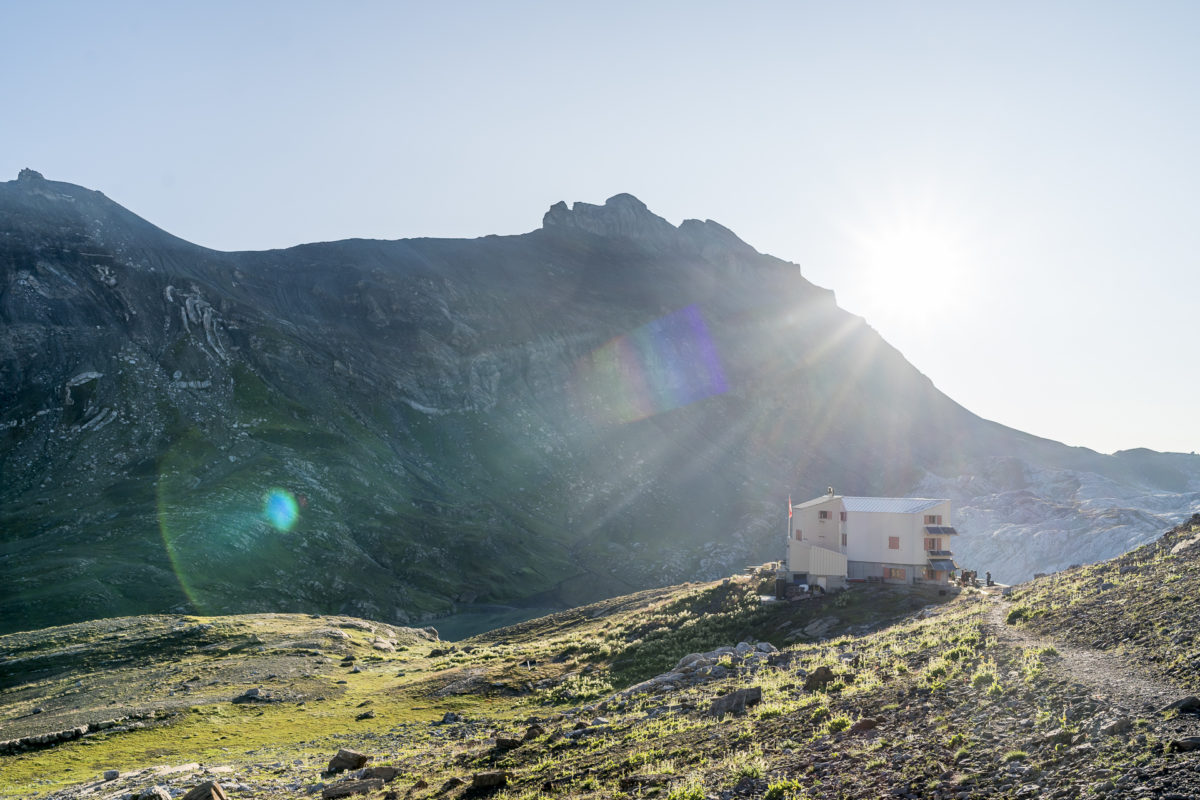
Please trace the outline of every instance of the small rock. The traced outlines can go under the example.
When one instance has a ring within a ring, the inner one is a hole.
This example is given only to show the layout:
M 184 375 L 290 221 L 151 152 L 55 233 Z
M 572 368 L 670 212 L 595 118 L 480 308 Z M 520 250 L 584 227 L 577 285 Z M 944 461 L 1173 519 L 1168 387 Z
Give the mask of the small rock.
M 1047 745 L 1055 745 L 1059 744 L 1068 745 L 1072 742 L 1073 738 L 1072 732 L 1061 728 L 1056 728 L 1047 733 L 1043 738 L 1042 742 Z
M 115 780 L 121 776 L 119 770 L 111 769 L 112 770 L 107 770 L 103 773 L 103 777 L 104 781 L 110 781 Z
M 375 718 L 376 714 L 373 710 L 368 710 L 357 715 L 355 719 L 359 721 Z
M 232 699 L 232 702 L 236 704 L 255 703 L 264 703 L 277 702 L 278 699 L 270 693 L 259 688 L 252 688 L 247 690 L 240 695 Z
M 439 794 L 444 793 L 452 789 L 462 786 L 466 784 L 465 780 L 456 776 L 452 776 L 444 782 L 438 791 Z
M 523 737 L 525 742 L 543 735 L 545 732 L 541 726 L 535 723 L 530 725 L 527 729 Z
M 171 795 L 166 789 L 160 786 L 155 786 L 143 790 L 137 797 L 137 800 L 172 800 Z

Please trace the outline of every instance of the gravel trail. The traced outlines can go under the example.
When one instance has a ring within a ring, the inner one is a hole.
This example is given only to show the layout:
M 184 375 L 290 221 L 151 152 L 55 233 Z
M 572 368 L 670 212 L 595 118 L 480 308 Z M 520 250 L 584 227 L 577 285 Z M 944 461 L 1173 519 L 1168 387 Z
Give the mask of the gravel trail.
M 1002 646 L 1029 648 L 1054 647 L 1059 657 L 1050 661 L 1050 668 L 1062 678 L 1083 688 L 1093 699 L 1110 707 L 1114 713 L 1149 719 L 1158 734 L 1172 738 L 1200 736 L 1200 713 L 1172 714 L 1160 713 L 1167 705 L 1190 695 L 1190 691 L 1149 673 L 1144 668 L 1130 662 L 1119 653 L 1085 647 L 1058 639 L 1038 636 L 1022 628 L 1004 623 L 1005 615 L 1011 606 L 998 599 L 986 617 L 985 630 Z

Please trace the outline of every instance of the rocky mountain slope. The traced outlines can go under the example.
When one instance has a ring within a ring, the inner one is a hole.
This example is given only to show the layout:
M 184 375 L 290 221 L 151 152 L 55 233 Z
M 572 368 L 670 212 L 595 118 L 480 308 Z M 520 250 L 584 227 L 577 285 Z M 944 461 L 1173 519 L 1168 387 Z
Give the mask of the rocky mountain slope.
M 0 797 L 88 799 L 231 796 L 267 800 L 290 798 L 666 797 L 675 800 L 862 798 L 1050 798 L 1187 797 L 1200 793 L 1200 703 L 1192 694 L 1200 680 L 1190 649 L 1173 643 L 1189 627 L 1152 610 L 1195 595 L 1198 519 L 1120 561 L 1085 567 L 1019 587 L 1015 591 L 858 586 L 846 592 L 787 603 L 762 603 L 758 594 L 769 579 L 744 575 L 718 582 L 657 589 L 592 604 L 455 643 L 438 642 L 432 633 L 352 618 L 279 615 L 215 618 L 168 616 L 96 621 L 0 637 Z M 1140 630 L 1092 641 L 1091 622 L 1109 610 L 1142 623 Z M 1055 615 L 1080 621 L 1070 637 L 1038 636 L 1038 626 Z
M 957 502 L 959 561 L 1008 579 L 1121 551 L 1190 512 L 1196 504 L 1200 458 L 1138 451 L 1106 456 L 1029 436 L 978 418 L 946 397 L 863 322 L 837 308 L 832 293 L 806 281 L 797 265 L 758 253 L 716 222 L 691 220 L 674 227 L 627 194 L 596 205 L 553 205 L 539 229 L 523 235 L 464 240 L 342 241 L 265 252 L 217 253 L 172 237 L 96 192 L 26 172 L 0 187 L 0 603 L 4 631 L 131 613 L 287 611 L 358 614 L 402 624 L 494 604 L 555 608 L 689 578 L 712 577 L 779 556 L 785 498 L 814 496 L 830 485 L 851 494 L 943 493 Z

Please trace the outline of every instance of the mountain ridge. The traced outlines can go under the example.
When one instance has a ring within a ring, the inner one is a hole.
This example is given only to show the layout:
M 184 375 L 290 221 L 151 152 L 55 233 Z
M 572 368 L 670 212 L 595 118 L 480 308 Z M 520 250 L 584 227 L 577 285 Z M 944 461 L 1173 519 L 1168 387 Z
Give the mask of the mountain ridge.
M 1011 578 L 1078 557 L 1084 541 L 1099 558 L 1149 537 L 1196 502 L 1200 471 L 1196 457 L 1141 453 L 1106 457 L 985 421 L 944 395 L 861 319 L 838 309 L 833 293 L 806 280 L 797 265 L 758 253 L 716 222 L 669 224 L 631 195 L 546 212 L 556 221 L 525 234 L 469 239 L 346 240 L 265 251 L 221 252 L 186 243 L 91 190 L 30 175 L 0 185 L 0 492 L 1 619 L 27 627 L 99 616 L 169 610 L 214 613 L 285 610 L 353 613 L 408 624 L 480 605 L 562 607 L 634 589 L 724 573 L 780 556 L 785 497 L 816 496 L 829 484 L 856 494 L 936 493 L 954 499 L 965 564 Z M 296 504 L 287 529 L 273 525 L 263 511 L 273 496 Z M 1127 505 L 1127 517 L 1106 523 L 1102 515 Z M 1066 532 L 1061 538 L 1039 535 L 1047 524 Z

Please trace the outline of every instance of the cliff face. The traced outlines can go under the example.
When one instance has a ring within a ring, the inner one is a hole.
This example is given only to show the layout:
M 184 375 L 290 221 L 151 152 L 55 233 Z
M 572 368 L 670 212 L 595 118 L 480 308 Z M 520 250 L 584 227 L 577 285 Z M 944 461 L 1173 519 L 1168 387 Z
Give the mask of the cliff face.
M 828 483 L 852 494 L 901 494 L 934 479 L 953 489 L 997 459 L 1071 472 L 1082 470 L 1177 498 L 1168 515 L 1193 498 L 1197 460 L 1148 454 L 1122 459 L 1062 447 L 979 419 L 945 397 L 861 321 L 837 309 L 832 294 L 805 281 L 798 266 L 759 254 L 717 223 L 690 220 L 675 228 L 627 194 L 599 206 L 556 204 L 531 234 L 470 240 L 343 241 L 254 253 L 213 252 L 172 237 L 93 191 L 27 173 L 0 186 L 0 582 L 0 626 L 9 631 L 99 616 L 179 609 L 221 613 L 273 610 L 345 612 L 408 623 L 475 603 L 565 604 L 690 578 L 715 576 L 779 554 L 784 498 L 817 495 Z

